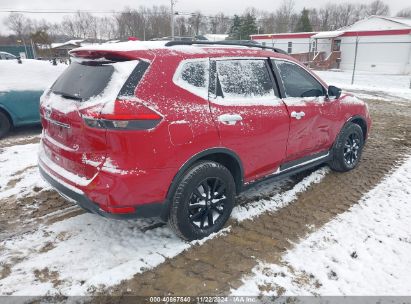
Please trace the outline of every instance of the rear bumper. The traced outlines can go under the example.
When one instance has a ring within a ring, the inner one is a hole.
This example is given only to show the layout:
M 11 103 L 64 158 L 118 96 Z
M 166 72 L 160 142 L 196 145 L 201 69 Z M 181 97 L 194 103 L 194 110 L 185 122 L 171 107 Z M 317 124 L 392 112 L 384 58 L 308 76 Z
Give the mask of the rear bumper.
M 135 213 L 109 213 L 100 208 L 98 204 L 89 199 L 81 189 L 77 189 L 54 177 L 48 172 L 46 168 L 43 168 L 40 160 L 39 165 L 39 169 L 42 176 L 60 195 L 74 202 L 82 208 L 89 212 L 108 218 L 115 219 L 127 219 L 158 217 L 163 220 L 167 220 L 167 215 L 168 205 L 167 201 L 159 203 L 153 203 L 141 205 L 135 205 Z

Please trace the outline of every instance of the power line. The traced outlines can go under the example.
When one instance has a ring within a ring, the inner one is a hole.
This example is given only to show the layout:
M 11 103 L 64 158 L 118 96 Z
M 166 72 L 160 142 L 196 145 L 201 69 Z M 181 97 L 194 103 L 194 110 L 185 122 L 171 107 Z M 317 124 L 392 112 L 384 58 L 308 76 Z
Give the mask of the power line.
M 102 11 L 90 10 L 75 10 L 77 11 L 71 10 L 34 10 L 36 9 L 30 10 L 24 10 L 4 9 L 0 9 L 0 13 L 19 13 L 46 14 L 62 14 L 79 13 L 77 12 L 86 13 L 101 13 L 99 14 L 108 13 L 115 13 L 120 11 L 106 11 L 100 10 Z

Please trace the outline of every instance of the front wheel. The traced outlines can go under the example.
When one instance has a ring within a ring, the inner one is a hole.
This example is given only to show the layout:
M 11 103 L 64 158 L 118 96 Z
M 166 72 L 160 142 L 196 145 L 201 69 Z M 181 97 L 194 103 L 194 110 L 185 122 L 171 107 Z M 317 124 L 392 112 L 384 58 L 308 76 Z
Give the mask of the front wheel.
M 169 223 L 173 230 L 181 237 L 188 240 L 200 239 L 220 230 L 224 225 L 228 219 L 234 206 L 235 192 L 235 182 L 229 170 L 225 167 L 218 163 L 210 161 L 204 161 L 198 163 L 188 170 L 178 186 L 173 199 L 170 212 Z
M 0 138 L 1 138 L 6 135 L 9 131 L 11 127 L 11 123 L 10 123 L 9 119 L 6 114 L 1 111 L 0 112 Z
M 354 169 L 358 164 L 361 157 L 362 152 L 364 144 L 364 139 L 363 132 L 360 126 L 356 124 L 352 123 L 348 123 L 343 129 L 337 139 L 331 152 L 332 154 L 332 159 L 329 164 L 332 170 L 341 172 L 345 172 Z

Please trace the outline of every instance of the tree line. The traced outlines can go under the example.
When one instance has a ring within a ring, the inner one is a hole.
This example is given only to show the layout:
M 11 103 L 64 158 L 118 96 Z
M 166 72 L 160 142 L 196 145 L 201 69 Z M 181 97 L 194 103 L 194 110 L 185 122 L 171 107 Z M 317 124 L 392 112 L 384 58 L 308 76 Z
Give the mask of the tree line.
M 353 3 L 344 3 L 338 4 L 331 2 L 320 8 L 305 7 L 301 12 L 296 10 L 294 0 L 283 0 L 282 4 L 274 11 L 268 11 L 255 8 L 248 8 L 240 15 L 231 16 L 222 12 L 212 15 L 206 15 L 199 11 L 189 14 L 175 13 L 175 36 L 193 36 L 205 34 L 228 34 L 230 39 L 249 39 L 249 34 L 312 31 L 324 31 L 335 30 L 372 15 L 390 15 L 390 7 L 381 0 L 375 0 L 369 4 Z M 11 38 L 22 39 L 32 39 L 34 43 L 45 44 L 72 39 L 111 40 L 115 39 L 124 40 L 131 36 L 137 37 L 142 40 L 148 40 L 171 35 L 170 21 L 171 22 L 170 8 L 166 6 L 157 6 L 147 7 L 141 6 L 137 8 L 126 7 L 121 11 L 103 17 L 80 11 L 74 14 L 64 16 L 60 22 L 53 23 L 46 20 L 31 19 L 20 13 L 10 13 L 4 23 L 13 34 Z M 401 17 L 411 17 L 411 8 L 405 8 L 396 14 Z

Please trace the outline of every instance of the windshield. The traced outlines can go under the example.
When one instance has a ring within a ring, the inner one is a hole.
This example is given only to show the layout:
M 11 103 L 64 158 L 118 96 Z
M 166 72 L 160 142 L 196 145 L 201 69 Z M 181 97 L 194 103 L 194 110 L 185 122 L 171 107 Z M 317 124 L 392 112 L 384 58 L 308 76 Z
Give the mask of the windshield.
M 114 71 L 114 67 L 108 64 L 92 65 L 88 65 L 75 62 L 70 65 L 54 84 L 51 89 L 53 93 L 60 95 L 64 97 L 83 101 L 102 93 L 107 86 L 111 78 Z

